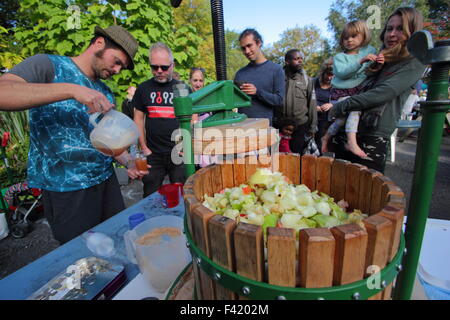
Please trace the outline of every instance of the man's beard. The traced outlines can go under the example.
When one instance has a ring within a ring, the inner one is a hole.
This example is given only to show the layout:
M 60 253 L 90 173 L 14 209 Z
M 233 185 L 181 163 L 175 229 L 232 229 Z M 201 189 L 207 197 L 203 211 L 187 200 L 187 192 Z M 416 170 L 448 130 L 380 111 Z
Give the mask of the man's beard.
M 162 80 L 158 79 L 155 75 L 154 79 L 156 82 L 160 83 L 164 84 L 162 83 L 167 83 L 171 81 L 172 79 L 172 75 L 169 75 L 169 76 Z
M 93 65 L 93 69 L 94 75 L 96 79 L 100 79 L 105 80 L 109 78 L 109 76 L 103 76 L 101 70 L 96 62 L 101 60 L 99 59 L 102 59 L 105 51 L 105 49 L 103 49 L 99 51 L 94 53 L 95 58 Z

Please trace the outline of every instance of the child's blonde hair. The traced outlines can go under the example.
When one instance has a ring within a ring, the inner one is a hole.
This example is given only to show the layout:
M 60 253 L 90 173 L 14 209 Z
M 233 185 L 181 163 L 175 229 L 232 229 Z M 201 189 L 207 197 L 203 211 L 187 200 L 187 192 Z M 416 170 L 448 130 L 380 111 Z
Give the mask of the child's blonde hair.
M 346 50 L 344 43 L 345 38 L 349 36 L 354 36 L 358 34 L 362 34 L 363 40 L 360 47 L 364 47 L 368 45 L 370 43 L 371 39 L 371 34 L 366 22 L 363 20 L 356 20 L 350 22 L 346 24 L 341 34 L 339 43 L 343 51 L 345 52 Z

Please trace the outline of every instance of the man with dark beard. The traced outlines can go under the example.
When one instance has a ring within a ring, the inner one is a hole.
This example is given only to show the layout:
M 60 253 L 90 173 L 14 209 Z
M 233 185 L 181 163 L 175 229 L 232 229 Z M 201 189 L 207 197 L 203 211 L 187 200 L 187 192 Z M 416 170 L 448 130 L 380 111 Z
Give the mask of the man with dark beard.
M 298 49 L 292 49 L 287 52 L 285 56 L 285 70 L 286 92 L 281 117 L 293 119 L 296 126 L 290 142 L 290 148 L 292 152 L 301 154 L 303 150 L 305 142 L 305 135 L 309 135 L 313 136 L 316 130 L 317 120 L 316 100 L 314 90 L 314 83 L 307 75 L 302 66 L 303 60 L 301 53 Z
M 125 208 L 119 185 L 112 166 L 113 159 L 100 153 L 92 146 L 89 136 L 94 127 L 89 123 L 89 113 L 98 112 L 106 113 L 114 107 L 114 97 L 111 91 L 100 79 L 107 79 L 125 69 L 134 69 L 133 59 L 138 47 L 137 42 L 130 33 L 120 26 L 112 26 L 105 29 L 96 26 L 94 37 L 86 50 L 76 57 L 71 57 L 43 54 L 32 56 L 16 66 L 8 73 L 0 77 L 0 110 L 9 111 L 17 111 L 29 109 L 30 125 L 30 144 L 27 181 L 29 187 L 42 189 L 44 212 L 55 238 L 61 245 L 119 212 Z M 133 168 L 128 170 L 130 178 L 137 178 L 146 174 Z M 125 152 L 115 159 L 125 165 L 127 152 Z
M 179 122 L 175 116 L 173 104 L 173 86 L 181 82 L 173 78 L 174 68 L 174 60 L 171 49 L 163 43 L 157 42 L 150 48 L 149 57 L 149 61 L 153 77 L 139 85 L 133 98 L 131 104 L 135 109 L 134 120 L 140 131 L 139 143 L 142 151 L 147 157 L 147 162 L 152 168 L 147 176 L 146 174 L 142 179 L 144 186 L 144 197 L 145 197 L 156 191 L 162 184 L 167 173 L 171 183 L 184 183 L 185 177 L 183 164 L 175 164 L 171 156 L 176 143 L 172 139 L 173 132 L 179 128 Z

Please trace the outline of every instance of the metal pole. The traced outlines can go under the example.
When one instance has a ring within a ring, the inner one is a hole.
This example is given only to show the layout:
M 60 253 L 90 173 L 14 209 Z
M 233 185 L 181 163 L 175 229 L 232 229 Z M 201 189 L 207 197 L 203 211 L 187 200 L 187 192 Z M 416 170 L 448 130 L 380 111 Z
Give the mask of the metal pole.
M 420 39 L 414 44 L 414 39 L 412 45 L 408 44 L 409 51 L 423 63 L 433 65 L 426 103 L 420 104 L 423 115 L 422 125 L 418 142 L 415 163 L 415 167 L 405 234 L 407 252 L 402 263 L 403 270 L 399 275 L 394 295 L 395 299 L 410 300 L 413 290 L 428 213 L 435 179 L 436 171 L 446 112 L 449 110 L 448 91 L 448 81 L 450 65 L 449 55 L 450 51 L 450 41 L 437 42 L 434 49 L 440 49 L 433 52 L 433 48 L 426 48 L 425 40 L 430 44 L 431 35 L 427 35 L 424 31 L 419 31 L 427 37 L 419 34 L 415 39 Z

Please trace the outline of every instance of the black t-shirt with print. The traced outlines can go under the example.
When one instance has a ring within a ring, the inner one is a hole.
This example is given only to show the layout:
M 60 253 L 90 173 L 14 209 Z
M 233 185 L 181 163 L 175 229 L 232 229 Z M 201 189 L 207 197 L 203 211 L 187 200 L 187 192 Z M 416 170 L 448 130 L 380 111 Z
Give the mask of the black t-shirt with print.
M 159 83 L 152 78 L 139 85 L 132 100 L 131 105 L 138 110 L 144 112 L 145 116 L 145 128 L 147 145 L 153 153 L 160 154 L 170 154 L 176 142 L 172 141 L 172 133 L 179 128 L 179 122 L 174 113 L 173 102 L 173 85 L 180 82 L 174 79 L 166 83 Z

